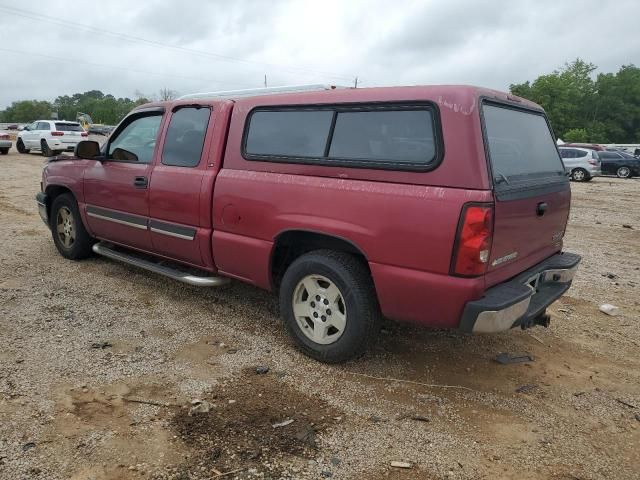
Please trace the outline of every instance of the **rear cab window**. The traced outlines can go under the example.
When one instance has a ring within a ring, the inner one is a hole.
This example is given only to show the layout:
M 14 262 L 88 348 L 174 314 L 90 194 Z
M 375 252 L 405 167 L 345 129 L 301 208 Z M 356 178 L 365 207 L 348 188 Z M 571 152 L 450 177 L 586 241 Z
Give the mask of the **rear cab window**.
M 482 114 L 486 145 L 495 192 L 501 192 L 533 188 L 538 188 L 542 185 L 562 184 L 568 182 L 562 162 L 546 117 L 540 112 L 512 107 L 506 105 L 483 102 Z
M 317 107 L 273 107 L 256 109 L 250 114 L 245 131 L 242 155 L 248 160 L 317 164 L 379 169 L 412 170 L 426 171 L 436 167 L 440 159 L 439 132 L 432 105 L 397 105 L 333 105 Z

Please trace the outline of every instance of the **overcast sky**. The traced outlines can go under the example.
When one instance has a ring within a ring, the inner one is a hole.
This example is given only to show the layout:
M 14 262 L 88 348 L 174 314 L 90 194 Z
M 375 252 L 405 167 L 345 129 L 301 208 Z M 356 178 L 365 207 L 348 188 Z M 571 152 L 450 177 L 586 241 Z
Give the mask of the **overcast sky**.
M 112 0 L 105 2 L 34 0 L 27 2 L 0 0 L 0 109 L 18 99 L 53 99 L 57 96 L 96 89 L 119 96 L 135 97 L 137 91 L 153 97 L 163 87 L 186 93 L 263 86 L 265 73 L 269 85 L 324 83 L 350 85 L 357 75 L 361 86 L 455 83 L 473 84 L 506 90 L 510 84 L 533 79 L 579 57 L 596 64 L 601 71 L 616 71 L 622 64 L 640 64 L 640 0 L 597 1 L 593 0 L 484 1 L 440 0 L 403 1 L 375 0 L 268 0 L 224 1 Z

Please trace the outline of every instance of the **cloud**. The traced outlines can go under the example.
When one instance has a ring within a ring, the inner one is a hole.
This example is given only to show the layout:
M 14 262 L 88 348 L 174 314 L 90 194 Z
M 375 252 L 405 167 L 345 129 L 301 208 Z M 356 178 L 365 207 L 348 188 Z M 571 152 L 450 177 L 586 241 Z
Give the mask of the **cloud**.
M 443 83 L 470 83 L 505 90 L 510 84 L 533 79 L 579 56 L 598 65 L 601 71 L 616 71 L 622 64 L 640 64 L 640 39 L 636 25 L 640 7 L 636 0 L 603 3 L 595 0 L 534 0 L 481 2 L 457 0 L 442 1 L 324 0 L 280 0 L 276 1 L 240 0 L 233 2 L 195 0 L 176 4 L 158 0 L 146 2 L 109 1 L 88 9 L 86 2 L 71 0 L 58 2 L 55 10 L 44 0 L 20 4 L 0 0 L 0 109 L 18 99 L 33 98 L 53 100 L 56 96 L 95 89 L 118 96 L 132 97 L 138 90 L 150 95 L 165 87 L 182 93 L 262 86 L 266 73 L 269 85 L 311 83 L 351 84 L 357 75 L 362 86 Z

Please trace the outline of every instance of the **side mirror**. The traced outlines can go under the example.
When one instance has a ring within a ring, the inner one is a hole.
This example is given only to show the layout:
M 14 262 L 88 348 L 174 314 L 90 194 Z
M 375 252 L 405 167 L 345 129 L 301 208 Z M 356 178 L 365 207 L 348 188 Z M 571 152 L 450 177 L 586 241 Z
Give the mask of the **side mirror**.
M 85 140 L 80 142 L 76 145 L 75 152 L 76 157 L 83 159 L 98 160 L 102 159 L 100 150 L 100 146 L 98 142 L 90 140 Z

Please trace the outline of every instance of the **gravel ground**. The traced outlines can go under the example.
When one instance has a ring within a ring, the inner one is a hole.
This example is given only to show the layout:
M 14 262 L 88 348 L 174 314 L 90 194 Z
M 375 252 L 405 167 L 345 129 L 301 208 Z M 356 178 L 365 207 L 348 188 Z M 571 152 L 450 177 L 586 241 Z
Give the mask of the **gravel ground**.
M 387 323 L 378 343 L 365 358 L 342 366 L 325 366 L 302 356 L 292 347 L 277 317 L 276 300 L 269 294 L 237 282 L 218 289 L 201 290 L 98 257 L 75 263 L 59 257 L 32 200 L 39 186 L 42 157 L 13 153 L 0 158 L 0 340 L 0 479 L 189 479 L 232 478 L 435 479 L 634 479 L 640 470 L 640 389 L 639 332 L 640 244 L 639 181 L 599 178 L 587 184 L 573 184 L 574 204 L 565 244 L 567 249 L 585 256 L 573 288 L 551 308 L 552 327 L 480 337 Z M 501 352 L 529 352 L 535 362 L 501 366 L 491 359 Z M 605 302 L 618 306 L 622 314 L 610 318 L 597 310 Z M 410 469 L 391 468 L 391 461 L 409 462 Z M 267 373 L 255 373 L 258 365 L 270 368 Z

